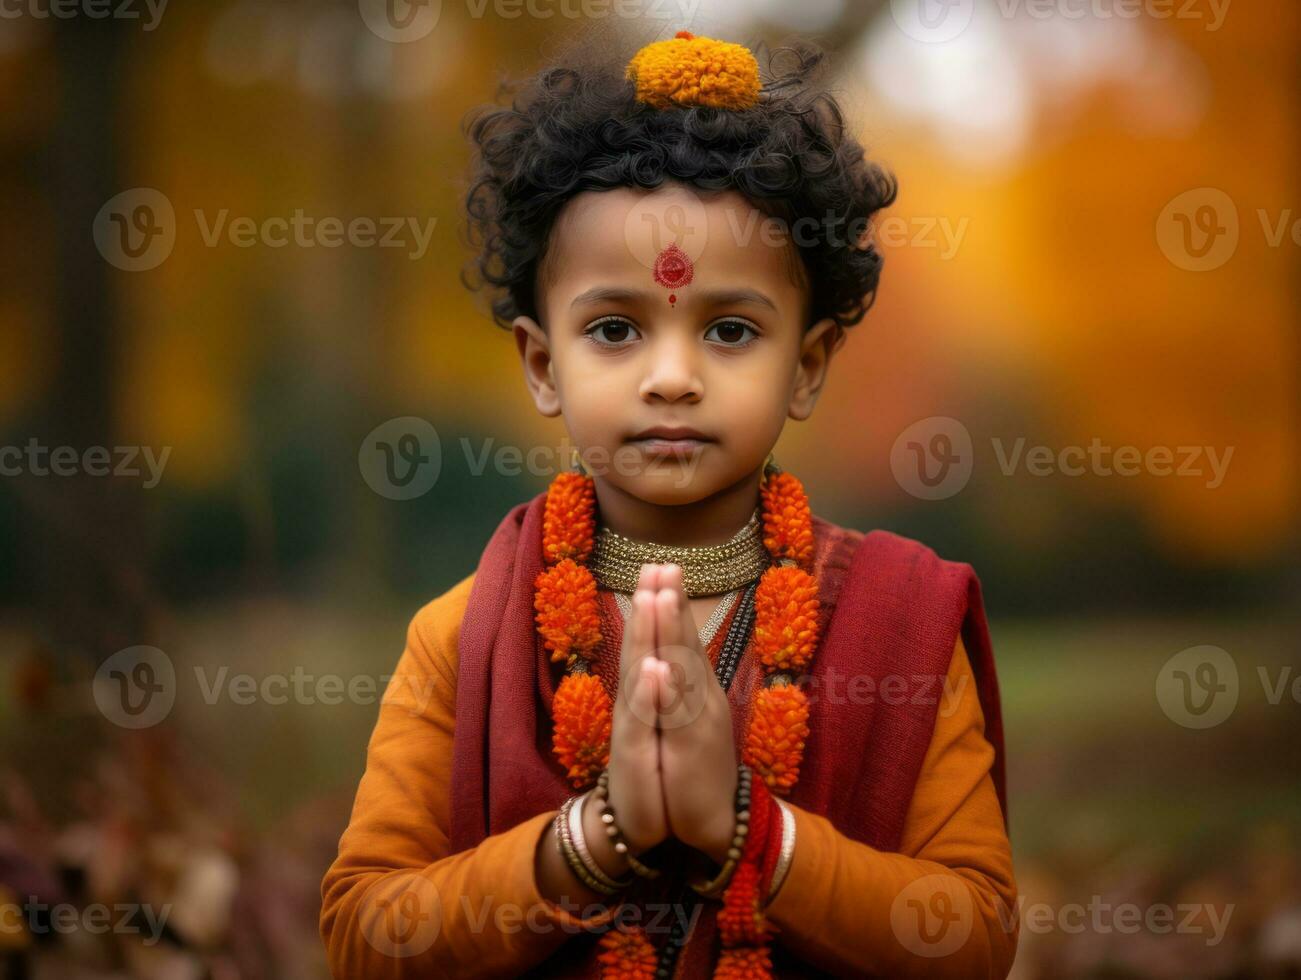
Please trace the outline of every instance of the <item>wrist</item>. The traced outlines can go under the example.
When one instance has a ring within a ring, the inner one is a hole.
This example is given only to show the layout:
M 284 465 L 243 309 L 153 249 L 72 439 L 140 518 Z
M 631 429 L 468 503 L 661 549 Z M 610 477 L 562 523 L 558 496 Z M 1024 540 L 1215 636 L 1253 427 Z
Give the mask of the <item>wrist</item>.
M 714 820 L 704 836 L 703 845 L 698 848 L 716 863 L 722 865 L 727 859 L 728 850 L 732 847 L 737 828 L 737 801 L 736 796 L 739 785 L 739 770 L 733 768 L 726 799 L 732 802 L 718 809 Z
M 737 824 L 735 810 L 730 808 L 721 813 L 708 830 L 699 849 L 720 866 L 726 862 L 729 850 L 733 845 Z
M 638 859 L 643 849 L 633 847 L 618 825 L 615 812 L 609 800 L 609 784 L 610 772 L 607 767 L 601 773 L 593 793 L 599 805 L 599 818 L 607 835 L 608 841 L 616 855 L 638 876 L 654 880 L 662 875 L 662 870 L 645 864 Z
M 691 881 L 691 887 L 698 893 L 708 898 L 717 898 L 723 895 L 741 861 L 749 842 L 750 823 L 753 786 L 750 769 L 746 765 L 738 769 L 738 782 L 734 806 L 732 834 L 724 851 L 720 853 L 716 839 L 706 845 L 706 851 L 719 865 L 718 871 L 705 881 Z
M 631 883 L 630 879 L 619 880 L 607 874 L 594 857 L 586 842 L 586 831 L 582 823 L 584 795 L 569 797 L 562 805 L 553 822 L 556 851 L 572 877 L 589 892 L 607 896 L 615 895 L 624 887 Z
M 610 838 L 600 815 L 599 801 L 589 795 L 582 812 L 583 828 L 589 850 L 601 869 L 614 878 L 621 878 L 629 871 L 630 865 L 625 855 L 619 853 Z

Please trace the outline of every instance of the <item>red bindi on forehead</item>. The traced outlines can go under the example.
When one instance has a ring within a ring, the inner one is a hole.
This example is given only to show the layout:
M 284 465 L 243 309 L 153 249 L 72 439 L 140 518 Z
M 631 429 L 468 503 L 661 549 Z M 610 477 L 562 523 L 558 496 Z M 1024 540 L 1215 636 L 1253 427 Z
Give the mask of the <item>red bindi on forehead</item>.
M 676 292 L 671 292 L 691 283 L 693 276 L 693 265 L 689 256 L 676 244 L 672 243 L 660 251 L 655 260 L 653 267 L 653 275 L 656 282 L 660 285 L 671 290 L 669 299 L 670 305 L 676 304 Z

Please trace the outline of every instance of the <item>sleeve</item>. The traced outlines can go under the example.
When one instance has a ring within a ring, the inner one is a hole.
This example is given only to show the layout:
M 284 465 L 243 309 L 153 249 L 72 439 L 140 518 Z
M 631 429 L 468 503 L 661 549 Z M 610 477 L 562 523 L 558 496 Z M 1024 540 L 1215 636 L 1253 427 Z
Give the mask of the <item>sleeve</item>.
M 337 978 L 462 977 L 514 976 L 546 958 L 578 931 L 602 925 L 617 915 L 617 906 L 580 919 L 540 895 L 534 876 L 534 856 L 542 834 L 549 834 L 555 810 L 538 814 L 459 853 L 449 854 L 451 759 L 455 716 L 456 642 L 473 575 L 421 609 L 409 626 L 405 648 L 383 697 L 349 823 L 340 840 L 338 855 L 323 878 L 320 928 L 332 974 Z
M 984 721 L 968 656 L 959 637 L 939 698 L 935 731 L 922 766 L 898 853 L 882 852 L 840 833 L 826 817 L 792 805 L 797 840 L 788 872 L 764 912 L 778 928 L 777 941 L 829 973 L 852 976 L 1005 978 L 1011 969 L 1019 932 L 1010 846 L 990 771 L 995 751 L 984 735 Z

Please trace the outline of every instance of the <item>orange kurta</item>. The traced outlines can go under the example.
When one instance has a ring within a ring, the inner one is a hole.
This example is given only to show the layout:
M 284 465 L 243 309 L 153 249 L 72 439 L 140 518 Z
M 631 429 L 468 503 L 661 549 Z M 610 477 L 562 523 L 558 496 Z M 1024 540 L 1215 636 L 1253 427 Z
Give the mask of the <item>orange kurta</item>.
M 418 611 L 409 627 L 406 646 L 383 699 L 349 825 L 341 838 L 338 856 L 323 879 L 321 929 L 333 975 L 342 978 L 513 976 L 546 959 L 580 929 L 610 922 L 618 909 L 579 920 L 541 896 L 534 878 L 534 856 L 541 835 L 550 833 L 555 810 L 543 812 L 458 854 L 449 854 L 449 799 L 456 693 L 458 635 L 474 578 L 472 574 Z M 933 737 L 922 766 L 897 854 L 882 852 L 841 834 L 827 818 L 790 804 L 796 819 L 796 846 L 788 874 L 765 912 L 779 930 L 775 941 L 813 965 L 832 973 L 966 978 L 1007 976 L 1016 946 L 1015 888 L 1009 843 L 990 772 L 995 750 L 986 739 L 974 676 L 959 638 L 942 693 Z M 374 923 L 395 875 L 419 873 L 438 908 L 400 955 L 376 934 Z

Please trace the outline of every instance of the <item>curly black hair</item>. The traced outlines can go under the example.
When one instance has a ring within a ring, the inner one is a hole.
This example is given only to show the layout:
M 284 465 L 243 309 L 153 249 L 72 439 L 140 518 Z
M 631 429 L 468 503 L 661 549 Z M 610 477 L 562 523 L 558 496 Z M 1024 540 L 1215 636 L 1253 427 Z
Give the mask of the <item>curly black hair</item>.
M 538 320 L 538 284 L 552 227 L 564 204 L 580 192 L 629 186 L 652 189 L 673 180 L 707 192 L 735 190 L 763 213 L 786 222 L 786 228 L 815 227 L 818 233 L 794 238 L 808 285 L 807 327 L 828 316 L 843 328 L 859 323 L 874 301 L 883 259 L 865 231 L 875 212 L 895 202 L 897 180 L 866 158 L 863 146 L 847 132 L 840 105 L 818 79 L 826 65 L 826 51 L 802 38 L 771 51 L 758 104 L 743 110 L 696 107 L 656 109 L 634 99 L 635 85 L 623 76 L 630 53 L 604 39 L 588 38 L 573 45 L 551 64 L 523 82 L 503 83 L 503 92 L 515 94 L 510 106 L 493 104 L 470 111 L 462 127 L 475 149 L 465 203 L 469 246 L 477 252 L 461 276 L 468 289 L 491 288 L 493 321 L 506 329 L 519 314 Z

